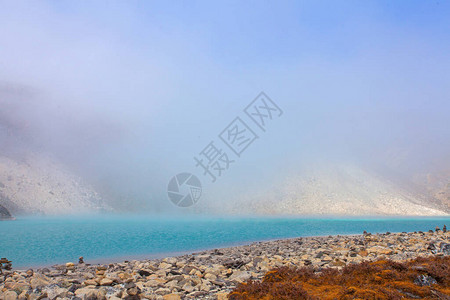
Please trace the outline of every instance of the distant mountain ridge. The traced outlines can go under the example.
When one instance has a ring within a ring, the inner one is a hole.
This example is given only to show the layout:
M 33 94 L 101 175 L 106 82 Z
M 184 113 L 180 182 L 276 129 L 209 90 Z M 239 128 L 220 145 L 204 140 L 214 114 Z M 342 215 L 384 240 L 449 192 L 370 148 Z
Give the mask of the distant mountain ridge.
M 193 208 L 201 212 L 213 212 L 240 215 L 329 215 L 362 216 L 366 215 L 419 216 L 448 216 L 450 212 L 450 190 L 449 173 L 444 172 L 404 174 L 395 174 L 391 170 L 375 169 L 354 164 L 340 163 L 309 164 L 291 175 L 260 186 L 246 188 L 245 192 L 234 195 L 225 201 L 214 201 L 214 206 L 204 202 Z M 46 156 L 30 153 L 17 158 L 0 155 L 0 213 L 5 219 L 9 214 L 37 214 L 42 215 L 79 214 L 106 211 L 112 211 L 112 209 L 93 188 L 71 172 L 68 167 Z

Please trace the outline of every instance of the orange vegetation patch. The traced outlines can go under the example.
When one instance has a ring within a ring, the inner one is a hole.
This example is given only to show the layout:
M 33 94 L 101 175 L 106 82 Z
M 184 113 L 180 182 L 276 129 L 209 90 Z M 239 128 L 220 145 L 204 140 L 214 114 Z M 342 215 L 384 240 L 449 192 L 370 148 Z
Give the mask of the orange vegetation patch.
M 320 272 L 316 272 L 311 268 L 299 268 L 283 267 L 267 272 L 262 281 L 248 281 L 239 285 L 228 295 L 229 299 L 237 300 L 250 299 L 275 300 L 292 299 L 430 299 L 450 299 L 450 256 L 438 257 L 419 258 L 402 263 L 395 262 L 388 260 L 381 260 L 348 265 L 341 270 L 333 269 L 324 269 Z

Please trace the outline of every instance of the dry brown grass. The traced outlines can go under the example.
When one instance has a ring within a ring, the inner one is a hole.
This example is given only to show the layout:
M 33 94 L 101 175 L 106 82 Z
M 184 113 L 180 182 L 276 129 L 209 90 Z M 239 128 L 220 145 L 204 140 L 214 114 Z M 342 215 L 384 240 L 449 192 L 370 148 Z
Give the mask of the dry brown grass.
M 274 299 L 278 300 L 289 299 L 424 299 L 450 299 L 450 257 L 440 257 L 419 258 L 403 263 L 399 263 L 388 260 L 381 260 L 349 265 L 340 270 L 332 269 L 325 269 L 320 272 L 314 272 L 312 268 L 295 268 L 283 267 L 267 272 L 262 281 L 250 281 L 240 284 L 229 294 L 229 298 L 234 300 L 255 299 L 269 300 Z M 429 285 L 420 285 L 415 282 L 420 275 L 425 275 L 434 278 L 437 283 Z

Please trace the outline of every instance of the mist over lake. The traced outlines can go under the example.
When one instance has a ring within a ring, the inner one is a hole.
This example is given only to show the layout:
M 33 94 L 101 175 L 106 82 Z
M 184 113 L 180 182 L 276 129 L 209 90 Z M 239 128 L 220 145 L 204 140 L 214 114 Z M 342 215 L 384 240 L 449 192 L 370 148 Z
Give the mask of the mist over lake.
M 296 214 L 417 215 L 440 215 L 449 213 L 448 189 L 450 141 L 448 88 L 449 46 L 446 37 L 448 4 L 430 4 L 342 3 L 212 3 L 172 4 L 140 2 L 84 5 L 70 1 L 26 3 L 7 1 L 2 3 L 0 54 L 0 174 L 2 205 L 16 214 L 60 214 L 95 210 L 160 213 Z M 201 182 L 202 192 L 197 204 L 181 209 L 168 200 L 167 189 L 170 179 L 184 172 L 192 174 Z M 404 19 L 397 18 L 397 12 L 405 10 Z M 212 156 L 214 148 L 221 155 Z
M 450 98 L 450 3 L 413 1 L 188 1 L 24 1 L 0 0 L 0 299 L 13 300 L 42 299 L 101 300 L 166 299 L 337 299 L 446 298 L 450 288 L 450 241 Z

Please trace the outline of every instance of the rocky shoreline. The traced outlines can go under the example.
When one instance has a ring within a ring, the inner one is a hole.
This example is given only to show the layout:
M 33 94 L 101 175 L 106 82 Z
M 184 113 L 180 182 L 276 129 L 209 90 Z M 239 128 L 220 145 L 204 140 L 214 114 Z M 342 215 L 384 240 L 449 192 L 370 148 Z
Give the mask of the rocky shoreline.
M 253 243 L 249 245 L 204 251 L 181 256 L 150 260 L 137 260 L 102 265 L 76 264 L 72 263 L 34 270 L 4 270 L 0 277 L 0 299 L 10 300 L 61 299 L 163 299 L 167 300 L 186 299 L 227 299 L 227 295 L 238 283 L 251 279 L 261 279 L 269 269 L 284 266 L 310 266 L 318 270 L 329 267 L 340 268 L 348 264 L 361 262 L 366 260 L 389 259 L 396 261 L 402 261 L 418 257 L 450 255 L 450 232 L 438 228 L 426 232 L 369 234 L 345 236 L 307 237 Z

